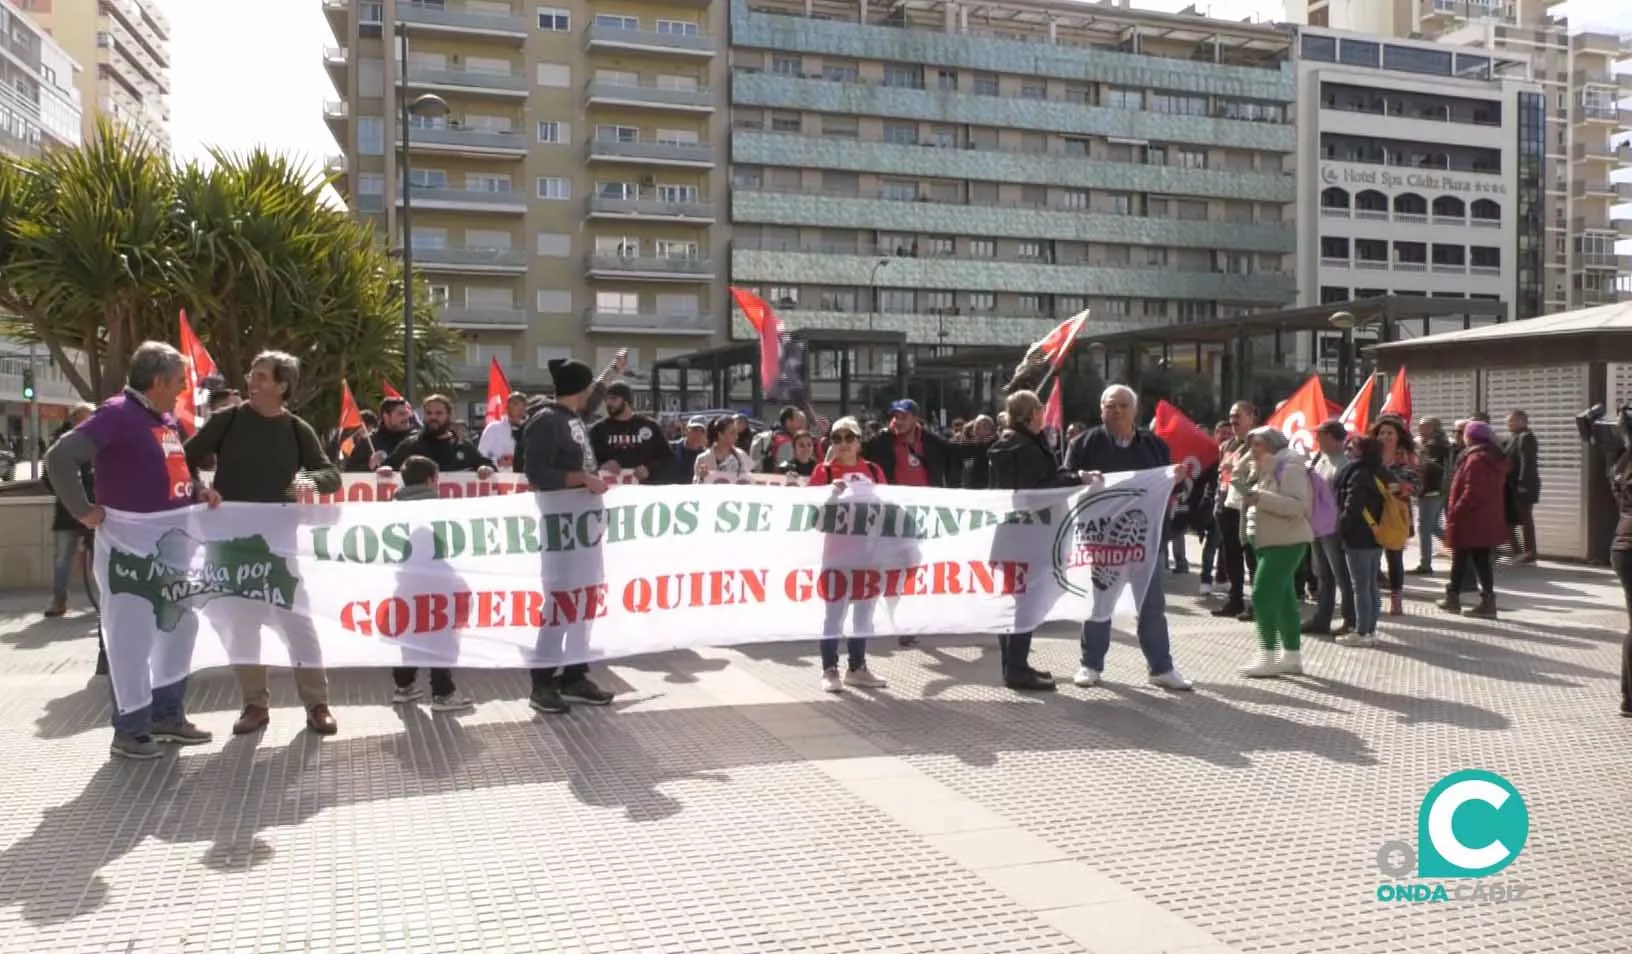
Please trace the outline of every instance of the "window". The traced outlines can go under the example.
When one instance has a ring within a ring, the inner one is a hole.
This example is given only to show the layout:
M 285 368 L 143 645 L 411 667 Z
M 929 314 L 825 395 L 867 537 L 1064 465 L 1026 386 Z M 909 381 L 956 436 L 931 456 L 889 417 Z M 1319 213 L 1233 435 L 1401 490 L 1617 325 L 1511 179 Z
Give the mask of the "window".
M 699 79 L 695 76 L 687 76 L 667 74 L 659 74 L 656 79 L 656 88 L 666 90 L 685 91 L 692 92 L 700 90 Z M 638 85 L 638 79 L 630 84 L 631 85 Z
M 639 314 L 639 294 L 631 292 L 600 291 L 596 293 L 595 308 L 596 312 L 606 314 Z
M 571 70 L 569 65 L 554 63 L 541 63 L 536 65 L 536 81 L 538 86 L 553 88 L 568 88 L 571 84 Z
M 596 196 L 603 199 L 624 200 L 634 200 L 640 197 L 639 183 L 628 181 L 604 181 L 596 183 Z
M 786 306 L 794 306 L 798 304 L 800 291 L 797 286 L 772 286 L 769 290 L 768 300 L 771 304 Z
M 1034 260 L 1043 258 L 1043 247 L 1041 242 L 1035 241 L 1022 241 L 1017 244 L 1017 258 Z
M 1027 99 L 1040 100 L 1046 99 L 1047 95 L 1046 82 L 1042 80 L 1033 80 L 1029 79 L 1022 82 L 1020 93 L 1021 98 Z
M 1107 88 L 1102 88 L 1101 99 L 1101 105 L 1108 108 L 1113 108 L 1143 110 L 1144 106 L 1144 90 L 1140 89 Z
M 880 184 L 880 197 L 886 200 L 895 201 L 918 201 L 918 188 L 916 182 L 887 181 Z
M 924 254 L 939 257 L 950 257 L 955 254 L 954 241 L 951 237 L 938 236 L 929 238 L 925 244 Z
M 507 194 L 511 192 L 511 178 L 506 174 L 484 174 L 468 173 L 465 178 L 465 188 L 469 191 Z
M 689 241 L 660 239 L 655 241 L 654 246 L 657 258 L 676 260 L 696 260 L 699 256 L 699 246 L 695 241 Z
M 1335 62 L 1337 58 L 1337 40 L 1333 37 L 1304 33 L 1301 38 L 1301 55 L 1305 59 L 1323 62 Z
M 443 228 L 415 227 L 412 231 L 411 247 L 416 251 L 424 249 L 447 249 L 447 230 Z
M 1063 204 L 1066 209 L 1077 210 L 1086 210 L 1089 206 L 1089 194 L 1088 190 L 1068 189 L 1063 192 Z
M 656 21 L 656 32 L 661 35 L 676 36 L 699 36 L 699 28 L 695 22 L 688 21 L 668 20 L 661 19 Z
M 552 32 L 570 32 L 571 26 L 570 11 L 564 9 L 544 7 L 538 7 L 537 12 L 538 27 L 541 31 Z
M 384 140 L 384 126 L 383 117 L 375 116 L 359 116 L 357 123 L 358 150 L 361 155 L 383 155 L 385 147 Z
M 634 143 L 639 141 L 639 128 L 612 124 L 599 124 L 596 128 L 595 140 L 599 142 L 609 142 Z
M 982 259 L 991 259 L 996 257 L 996 242 L 991 239 L 976 238 L 969 240 L 969 254 L 971 258 Z
M 594 237 L 594 251 L 597 256 L 625 258 L 633 258 L 640 256 L 640 244 L 637 238 L 625 236 L 603 236 Z
M 1434 50 L 1390 44 L 1383 49 L 1383 68 L 1390 70 L 1440 76 L 1453 76 L 1453 52 L 1446 50 Z
M 1184 168 L 1199 169 L 1206 169 L 1208 165 L 1208 156 L 1206 152 L 1194 150 L 1180 149 L 1176 152 L 1174 164 Z
M 1065 137 L 1063 141 L 1064 155 L 1078 157 L 1086 157 L 1090 155 L 1090 144 L 1089 140 L 1073 137 Z
M 1056 317 L 1064 318 L 1074 316 L 1088 307 L 1087 300 L 1084 296 L 1056 296 L 1054 302 L 1054 312 Z
M 915 145 L 918 140 L 918 125 L 914 122 L 903 122 L 885 121 L 883 128 L 883 140 L 887 143 L 902 145 Z
M 856 83 L 860 77 L 856 63 L 839 61 L 829 59 L 824 61 L 822 78 L 829 81 L 837 82 Z
M 537 190 L 538 198 L 548 200 L 566 201 L 571 199 L 571 181 L 561 177 L 540 177 L 537 181 Z
M 1131 300 L 1123 298 L 1111 298 L 1104 301 L 1104 311 L 1107 316 L 1116 317 L 1128 317 L 1131 313 Z
M 563 128 L 565 124 L 559 121 L 539 121 L 537 125 L 537 138 L 539 143 L 552 144 L 565 144 L 567 140 L 563 137 Z
M 1347 39 L 1343 39 L 1339 47 L 1338 62 L 1348 65 L 1375 68 L 1379 67 L 1380 53 L 1380 45 L 1375 42 Z
M 994 292 L 970 292 L 969 297 L 969 310 L 974 313 L 990 313 L 996 310 L 996 297 Z
M 450 301 L 450 290 L 449 285 L 433 284 L 428 286 L 429 300 L 433 305 L 444 306 Z
M 999 96 L 999 78 L 994 74 L 978 73 L 973 76 L 973 91 L 976 95 Z
M 950 313 L 954 307 L 955 295 L 949 291 L 924 291 L 922 295 L 922 303 L 926 313 L 935 314 Z
M 694 185 L 657 185 L 656 192 L 659 201 L 670 203 L 694 203 L 698 201 L 698 187 Z
M 637 17 L 611 14 L 597 14 L 594 18 L 594 26 L 607 29 L 640 30 L 640 25 Z
M 802 58 L 796 55 L 776 54 L 772 56 L 771 73 L 788 76 L 801 76 L 803 67 Z
M 597 83 L 618 86 L 639 86 L 639 75 L 632 71 L 604 69 L 597 69 L 594 74 L 594 81 Z
M 775 132 L 788 132 L 797 133 L 802 130 L 802 118 L 800 114 L 773 114 L 771 118 L 771 130 Z
M 914 64 L 903 64 L 887 63 L 884 67 L 883 85 L 889 87 L 920 89 L 924 88 L 923 66 Z
M 415 169 L 410 171 L 409 178 L 410 185 L 416 189 L 447 189 L 447 177 L 445 171 L 438 170 Z
M 958 87 L 958 75 L 955 70 L 945 69 L 941 69 L 937 71 L 937 89 L 944 91 L 956 91 Z
M 545 233 L 541 232 L 536 235 L 536 254 L 541 257 L 563 258 L 570 257 L 572 242 L 570 234 L 562 233 Z
M 1142 302 L 1142 312 L 1145 317 L 1164 318 L 1167 313 L 1167 300 L 1161 300 L 1147 299 Z
M 362 195 L 383 195 L 385 190 L 384 175 L 376 173 L 363 173 L 358 176 L 357 194 Z
M 1016 310 L 1023 314 L 1038 314 L 1042 312 L 1042 296 L 1035 294 L 1021 294 L 1016 297 Z
M 1150 247 L 1146 249 L 1146 265 L 1154 267 L 1165 267 L 1168 263 L 1168 249 L 1155 247 Z
M 879 293 L 879 310 L 888 313 L 913 313 L 917 312 L 916 291 L 908 289 L 881 289 Z

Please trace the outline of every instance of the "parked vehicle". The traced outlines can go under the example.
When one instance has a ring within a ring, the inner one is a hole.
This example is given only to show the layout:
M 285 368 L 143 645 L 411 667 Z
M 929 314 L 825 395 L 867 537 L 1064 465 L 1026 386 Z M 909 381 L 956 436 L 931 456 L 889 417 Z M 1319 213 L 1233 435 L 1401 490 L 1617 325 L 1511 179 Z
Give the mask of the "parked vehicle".
M 16 473 L 16 457 L 10 450 L 0 449 L 0 481 L 9 482 L 15 479 Z

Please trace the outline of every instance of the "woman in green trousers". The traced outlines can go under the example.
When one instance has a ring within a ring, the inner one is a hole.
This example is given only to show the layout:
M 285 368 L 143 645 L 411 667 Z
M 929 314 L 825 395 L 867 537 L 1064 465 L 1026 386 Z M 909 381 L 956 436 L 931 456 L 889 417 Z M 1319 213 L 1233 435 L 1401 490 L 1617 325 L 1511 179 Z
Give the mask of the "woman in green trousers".
M 1253 602 L 1261 650 L 1255 661 L 1241 668 L 1242 675 L 1255 679 L 1302 673 L 1300 632 L 1301 620 L 1295 578 L 1313 538 L 1310 521 L 1313 493 L 1305 461 L 1296 453 L 1278 428 L 1259 427 L 1248 433 L 1248 444 L 1258 479 L 1245 498 L 1244 533 L 1257 552 L 1258 564 L 1253 584 Z

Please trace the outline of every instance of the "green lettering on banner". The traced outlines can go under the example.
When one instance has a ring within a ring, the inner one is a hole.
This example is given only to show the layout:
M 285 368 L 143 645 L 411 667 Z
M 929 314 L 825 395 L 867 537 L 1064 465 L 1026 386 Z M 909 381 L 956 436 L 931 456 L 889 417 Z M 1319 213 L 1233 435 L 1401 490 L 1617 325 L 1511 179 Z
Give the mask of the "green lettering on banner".
M 169 529 L 159 538 L 151 555 L 141 555 L 114 548 L 109 551 L 108 582 L 110 594 L 135 596 L 150 604 L 158 630 L 172 633 L 187 614 L 219 598 L 231 597 L 287 608 L 292 606 L 300 581 L 290 570 L 286 558 L 273 553 L 264 537 L 258 535 L 219 541 L 199 541 L 180 529 Z
M 994 511 L 955 507 L 869 502 L 832 502 L 820 505 L 799 503 L 790 508 L 786 531 L 795 533 L 816 532 L 826 534 L 928 540 L 974 533 L 997 525 L 1053 525 L 1053 507 L 1020 510 Z

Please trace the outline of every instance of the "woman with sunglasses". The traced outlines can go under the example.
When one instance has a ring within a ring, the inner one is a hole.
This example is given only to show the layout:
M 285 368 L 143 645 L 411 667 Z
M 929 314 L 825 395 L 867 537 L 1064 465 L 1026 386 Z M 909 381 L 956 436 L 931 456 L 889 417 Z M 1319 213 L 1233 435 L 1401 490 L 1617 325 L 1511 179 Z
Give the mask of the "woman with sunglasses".
M 829 601 L 820 648 L 823 674 L 821 684 L 824 691 L 836 693 L 847 687 L 874 689 L 885 688 L 886 682 L 871 673 L 866 664 L 866 633 L 872 632 L 875 601 Z M 835 421 L 830 432 L 830 455 L 828 460 L 816 465 L 810 474 L 809 486 L 831 486 L 835 496 L 848 493 L 849 482 L 854 479 L 878 485 L 886 483 L 882 469 L 876 464 L 861 458 L 861 427 L 852 416 Z M 824 561 L 840 569 L 852 569 L 841 564 L 853 562 L 859 565 L 871 562 L 869 552 L 850 552 L 857 544 L 870 545 L 866 537 L 851 538 L 829 535 L 824 545 Z M 848 668 L 841 678 L 838 668 L 839 637 L 843 630 L 847 606 L 850 610 L 853 634 L 847 642 Z

